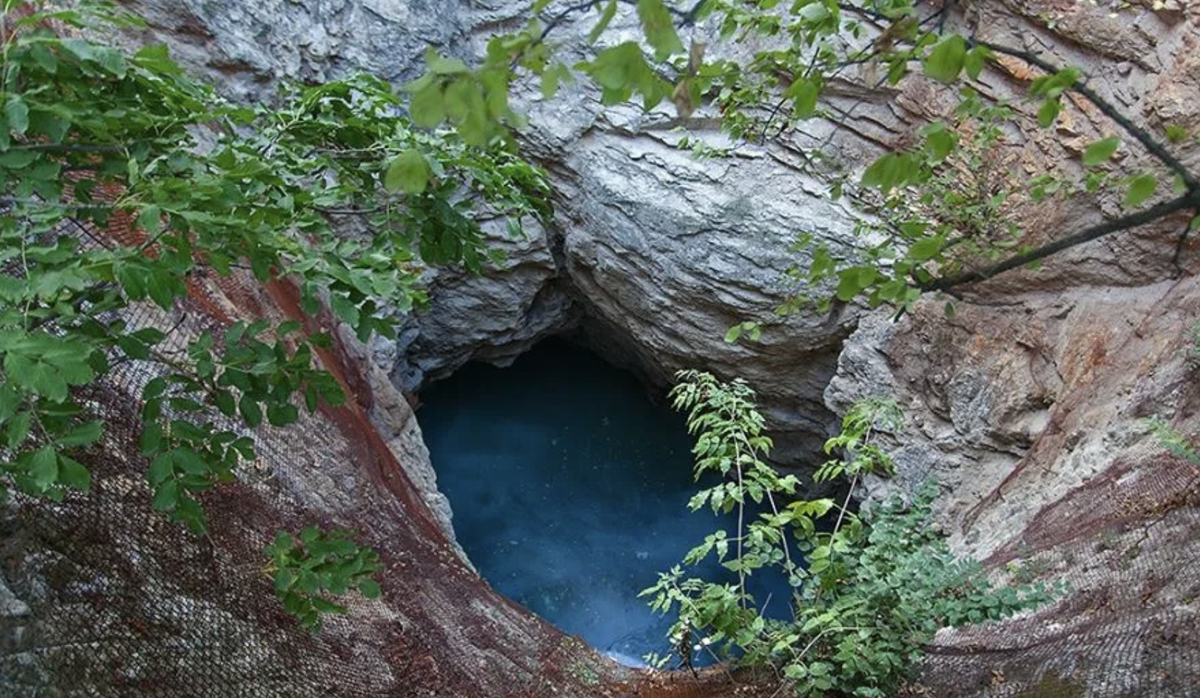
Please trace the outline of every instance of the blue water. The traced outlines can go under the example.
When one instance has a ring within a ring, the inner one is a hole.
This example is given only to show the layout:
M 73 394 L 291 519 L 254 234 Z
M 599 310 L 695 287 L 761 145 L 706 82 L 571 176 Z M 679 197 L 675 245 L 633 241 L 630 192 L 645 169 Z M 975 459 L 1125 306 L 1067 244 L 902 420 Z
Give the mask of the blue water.
M 691 514 L 685 506 L 698 487 L 692 480 L 691 442 L 681 416 L 652 401 L 636 378 L 567 343 L 549 340 L 504 369 L 472 364 L 423 393 L 419 416 L 441 489 L 452 503 L 456 537 L 483 577 L 497 590 L 567 632 L 578 635 L 598 650 L 630 659 L 671 649 L 664 635 L 672 620 L 653 614 L 639 594 L 720 523 L 707 510 Z

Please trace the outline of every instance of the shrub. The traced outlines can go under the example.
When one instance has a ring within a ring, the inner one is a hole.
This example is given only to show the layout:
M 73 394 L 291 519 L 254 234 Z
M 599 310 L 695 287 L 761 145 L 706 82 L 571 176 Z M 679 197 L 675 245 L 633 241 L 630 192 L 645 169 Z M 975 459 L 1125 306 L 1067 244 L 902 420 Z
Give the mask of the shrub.
M 724 475 L 720 483 L 694 496 L 689 507 L 738 514 L 735 532 L 716 531 L 685 556 L 685 564 L 695 564 L 712 554 L 738 576 L 734 584 L 687 578 L 679 565 L 660 575 L 657 584 L 644 591 L 655 611 L 679 613 L 670 633 L 676 640 L 692 638 L 744 666 L 773 666 L 799 696 L 812 696 L 835 692 L 865 697 L 886 695 L 897 687 L 940 627 L 1000 619 L 1047 602 L 1056 591 L 1044 584 L 995 588 L 978 561 L 957 559 L 932 523 L 937 487 L 926 483 L 907 506 L 898 497 L 861 516 L 851 509 L 851 498 L 783 501 L 794 494 L 799 483 L 794 476 L 780 476 L 765 463 L 772 443 L 763 433 L 764 420 L 755 408 L 753 391 L 741 381 L 724 384 L 705 373 L 683 372 L 673 393 L 675 408 L 687 410 L 689 429 L 698 435 L 695 449 L 697 477 L 710 471 Z M 866 473 L 891 473 L 892 461 L 872 440 L 879 430 L 898 427 L 903 417 L 895 403 L 876 398 L 857 404 L 844 418 L 842 433 L 827 442 L 826 450 L 842 449 L 842 458 L 829 461 L 818 472 L 819 479 L 847 478 L 851 486 Z M 745 585 L 749 575 L 772 568 L 785 575 L 792 589 L 792 612 L 786 620 L 767 619 Z M 748 519 L 748 500 L 766 505 L 766 513 Z

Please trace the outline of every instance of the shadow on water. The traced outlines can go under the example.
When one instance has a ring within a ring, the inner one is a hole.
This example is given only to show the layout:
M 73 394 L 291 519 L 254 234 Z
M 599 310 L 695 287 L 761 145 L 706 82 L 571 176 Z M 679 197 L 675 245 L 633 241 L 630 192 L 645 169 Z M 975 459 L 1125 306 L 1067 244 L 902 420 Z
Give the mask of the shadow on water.
M 552 340 L 538 346 L 505 370 L 474 363 L 423 393 L 419 416 L 441 489 L 452 503 L 456 536 L 474 564 L 494 588 L 569 633 L 579 635 L 592 646 L 630 664 L 649 652 L 665 653 L 670 649 L 664 635 L 672 620 L 653 614 L 637 592 L 655 583 L 658 573 L 680 562 L 684 554 L 717 526 L 710 512 L 689 513 L 685 505 L 698 486 L 692 480 L 691 444 L 682 416 L 650 401 L 643 386 L 631 375 L 568 343 Z M 720 574 L 719 568 L 706 570 L 708 579 Z

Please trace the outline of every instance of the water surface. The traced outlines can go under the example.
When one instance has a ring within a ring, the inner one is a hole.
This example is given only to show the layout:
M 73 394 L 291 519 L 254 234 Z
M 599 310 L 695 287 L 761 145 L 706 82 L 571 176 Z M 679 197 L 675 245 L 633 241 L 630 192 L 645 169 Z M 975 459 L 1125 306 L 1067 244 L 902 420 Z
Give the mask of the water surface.
M 497 590 L 562 629 L 625 661 L 670 649 L 664 635 L 672 620 L 653 614 L 639 594 L 719 524 L 709 511 L 690 513 L 685 506 L 697 487 L 692 478 L 691 441 L 682 418 L 663 404 L 654 404 L 638 380 L 582 349 L 558 340 L 542 343 L 506 370 L 474 363 L 423 393 L 419 416 L 441 489 L 452 503 L 456 536 L 477 569 Z M 721 572 L 710 564 L 706 576 Z

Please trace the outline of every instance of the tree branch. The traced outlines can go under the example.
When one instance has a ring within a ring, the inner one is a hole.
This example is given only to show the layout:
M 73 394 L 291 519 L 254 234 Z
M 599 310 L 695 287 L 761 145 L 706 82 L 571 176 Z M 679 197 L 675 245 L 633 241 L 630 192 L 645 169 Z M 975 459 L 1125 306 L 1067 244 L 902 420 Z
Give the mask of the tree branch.
M 1194 191 L 1177 198 L 1130 215 L 1100 224 L 1017 255 L 985 268 L 939 279 L 919 286 L 922 291 L 947 291 L 955 287 L 988 279 L 999 274 L 1045 258 L 1063 250 L 1118 232 L 1156 221 L 1177 212 L 1200 207 L 1200 191 Z
M 1135 124 L 1114 105 L 1087 86 L 1086 76 L 1076 81 L 1072 88 L 1083 96 L 1136 140 L 1157 159 L 1180 176 L 1191 193 L 1200 189 L 1200 180 L 1147 131 Z M 1058 72 L 1062 69 L 1030 52 L 1011 48 L 978 39 L 972 36 L 969 41 L 998 53 L 1022 60 L 1051 74 Z

